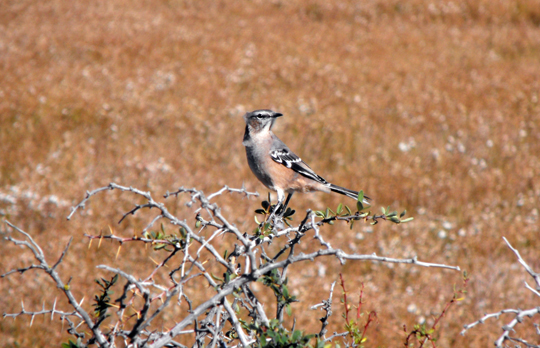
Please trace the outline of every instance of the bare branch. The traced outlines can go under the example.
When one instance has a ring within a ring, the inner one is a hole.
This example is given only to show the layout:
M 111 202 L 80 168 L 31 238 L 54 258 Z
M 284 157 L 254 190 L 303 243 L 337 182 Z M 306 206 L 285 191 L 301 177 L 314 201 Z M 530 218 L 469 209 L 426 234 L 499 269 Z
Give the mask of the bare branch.
M 515 314 L 514 319 L 502 327 L 503 333 L 495 342 L 495 346 L 498 348 L 502 348 L 505 341 L 510 340 L 522 343 L 530 347 L 537 347 L 528 343 L 520 338 L 513 338 L 509 336 L 512 331 L 514 331 L 514 327 L 519 323 L 522 323 L 525 317 L 532 317 L 535 315 L 540 314 L 540 306 L 538 307 L 526 310 L 516 309 L 505 309 L 495 313 L 489 314 L 470 324 L 464 326 L 464 328 L 461 332 L 461 335 L 465 335 L 466 331 L 475 326 L 484 323 L 486 319 L 494 318 L 498 319 L 501 315 L 509 313 Z M 538 296 L 538 290 L 540 290 L 540 279 L 539 274 L 533 271 L 532 269 L 521 256 L 517 249 L 513 248 L 506 238 L 504 236 L 503 239 L 507 245 L 514 253 L 517 257 L 520 263 L 536 282 L 539 288 L 534 289 L 525 282 L 525 286 Z
M 317 337 L 324 338 L 327 331 L 326 328 L 329 324 L 328 319 L 332 314 L 332 300 L 334 288 L 336 284 L 336 281 L 334 281 L 331 286 L 330 293 L 328 300 L 323 300 L 322 303 L 315 305 L 310 308 L 313 310 L 322 307 L 321 309 L 325 311 L 326 312 L 325 316 L 320 319 L 322 326 L 320 331 Z
M 55 270 L 58 265 L 62 262 L 73 240 L 73 237 L 71 237 L 63 251 L 59 259 L 51 269 L 51 270 Z
M 248 342 L 248 338 L 247 338 L 235 313 L 230 304 L 225 297 L 223 300 L 223 305 L 227 312 L 228 312 L 230 320 L 234 327 L 239 337 L 243 347 L 245 348 L 249 347 L 250 342 Z
M 34 256 L 40 263 L 39 267 L 33 267 L 42 269 L 53 279 L 57 286 L 66 296 L 70 304 L 92 332 L 97 341 L 104 347 L 108 347 L 109 345 L 103 334 L 97 325 L 94 324 L 90 316 L 81 306 L 76 300 L 70 290 L 70 286 L 63 283 L 58 273 L 56 272 L 55 267 L 61 262 L 69 247 L 71 240 L 68 243 L 61 257 L 54 267 L 49 267 L 46 261 L 42 250 L 28 233 L 24 232 L 19 228 L 6 221 L 7 224 L 18 232 L 24 235 L 28 239 L 25 241 L 19 241 L 8 236 L 7 239 L 17 244 L 21 244 L 26 246 L 33 252 Z
M 84 209 L 87 201 L 94 195 L 102 191 L 106 190 L 110 190 L 114 189 L 113 184 L 108 185 L 110 186 L 99 188 L 93 191 L 87 191 L 86 194 L 85 198 L 76 206 L 71 209 L 71 213 L 68 215 L 67 220 L 70 220 L 73 214 L 79 209 Z
M 503 239 L 510 249 L 514 252 L 518 259 L 520 263 L 536 282 L 537 286 L 536 290 L 540 292 L 540 274 L 533 271 L 532 269 L 521 256 L 518 250 L 512 247 L 512 246 L 504 236 Z
M 466 331 L 475 326 L 479 324 L 483 324 L 487 319 L 494 318 L 499 318 L 502 314 L 511 313 L 516 314 L 515 318 L 508 324 L 503 327 L 503 333 L 495 342 L 496 347 L 502 347 L 504 340 L 508 339 L 510 332 L 512 331 L 516 324 L 522 322 L 525 317 L 531 317 L 535 315 L 540 313 L 540 307 L 536 307 L 528 310 L 510 309 L 505 309 L 498 312 L 486 315 L 477 321 L 470 324 L 464 326 L 464 330 L 461 331 L 461 335 L 464 335 Z

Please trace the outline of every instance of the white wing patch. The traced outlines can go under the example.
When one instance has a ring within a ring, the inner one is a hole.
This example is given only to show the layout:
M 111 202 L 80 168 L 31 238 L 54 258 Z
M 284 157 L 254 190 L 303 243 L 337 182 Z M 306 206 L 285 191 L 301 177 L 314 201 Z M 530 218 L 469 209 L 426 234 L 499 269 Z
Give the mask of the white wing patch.
M 318 175 L 306 164 L 302 161 L 300 157 L 286 149 L 279 150 L 275 150 L 270 152 L 271 158 L 276 162 L 281 164 L 310 179 L 325 185 L 329 185 L 329 183 L 323 178 Z
M 303 161 L 298 156 L 293 153 L 286 150 L 276 150 L 270 152 L 270 155 L 275 162 L 282 164 L 288 168 L 292 168 L 293 164 L 296 163 L 300 163 Z

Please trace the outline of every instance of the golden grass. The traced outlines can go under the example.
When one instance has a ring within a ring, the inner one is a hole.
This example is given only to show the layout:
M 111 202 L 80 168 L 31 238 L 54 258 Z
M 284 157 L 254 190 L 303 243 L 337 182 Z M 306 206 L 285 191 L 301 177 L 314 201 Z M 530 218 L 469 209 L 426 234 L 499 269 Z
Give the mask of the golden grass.
M 511 1 L 375 1 L 331 3 L 323 1 L 106 1 L 82 2 L 56 0 L 44 2 L 10 0 L 0 5 L 0 194 L 15 198 L 16 204 L 1 200 L 0 207 L 10 220 L 36 236 L 53 262 L 71 235 L 76 239 L 64 266 L 65 277 L 73 276 L 79 296 L 96 293 L 94 265 L 113 261 L 117 246 L 87 249 L 82 233 L 109 229 L 133 202 L 129 194 L 105 194 L 95 198 L 89 206 L 91 217 L 76 216 L 72 222 L 64 221 L 69 209 L 88 190 L 114 182 L 152 191 L 156 197 L 179 186 L 195 186 L 209 193 L 225 184 L 266 193 L 248 169 L 241 141 L 244 127 L 241 116 L 245 110 L 272 108 L 286 114 L 275 127 L 276 134 L 325 178 L 342 186 L 364 190 L 379 205 L 405 208 L 416 218 L 413 224 L 392 227 L 382 223 L 371 229 L 357 225 L 353 231 L 342 225 L 322 230 L 333 245 L 352 251 L 395 257 L 419 256 L 422 260 L 460 265 L 472 274 L 467 297 L 443 319 L 439 344 L 443 347 L 484 347 L 496 339 L 503 321 L 470 331 L 464 338 L 458 335 L 462 325 L 506 306 L 527 308 L 538 304 L 522 285 L 526 275 L 500 237 L 506 236 L 538 272 L 539 241 L 540 153 L 540 10 L 535 0 Z M 295 306 L 299 327 L 315 331 L 320 313 L 301 310 L 326 298 L 329 285 L 343 271 L 350 290 L 366 283 L 366 309 L 376 309 L 380 322 L 368 331 L 370 346 L 391 347 L 403 344 L 402 324 L 410 328 L 423 316 L 429 322 L 452 296 L 452 285 L 461 282 L 458 274 L 437 270 L 358 263 L 340 264 L 326 259 L 303 269 L 296 267 L 294 283 L 302 302 Z M 57 295 L 47 279 L 35 272 L 22 276 L 14 275 L 0 282 L 2 312 L 18 311 L 22 297 L 27 309 L 40 308 L 42 300 L 51 305 Z M 0 341 L 3 346 L 56 346 L 67 337 L 58 324 L 40 318 L 28 329 L 29 318 L 0 321 Z M 251 213 L 259 204 L 259 200 L 243 200 L 233 195 L 219 199 L 226 213 L 246 230 L 253 228 Z M 346 199 L 332 195 L 296 195 L 291 204 L 299 211 L 337 206 Z M 32 262 L 29 255 L 3 243 L 0 272 Z M 119 260 L 135 270 L 150 268 L 148 253 L 124 246 Z M 137 216 L 113 228 L 128 236 L 138 232 L 144 221 Z M 342 330 L 339 306 L 331 330 Z M 176 214 L 191 214 L 178 200 Z M 317 275 L 324 267 L 326 279 Z

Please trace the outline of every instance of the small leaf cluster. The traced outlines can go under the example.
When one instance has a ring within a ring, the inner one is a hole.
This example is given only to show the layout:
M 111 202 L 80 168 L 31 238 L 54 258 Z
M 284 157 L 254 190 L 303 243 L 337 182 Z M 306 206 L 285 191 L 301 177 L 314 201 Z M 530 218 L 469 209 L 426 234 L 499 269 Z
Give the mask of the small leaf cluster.
M 289 316 L 291 315 L 291 309 L 290 304 L 294 302 L 298 302 L 296 296 L 292 296 L 289 291 L 287 286 L 288 278 L 286 278 L 282 281 L 279 273 L 277 269 L 273 269 L 269 274 L 263 275 L 258 281 L 262 282 L 266 286 L 270 287 L 273 291 L 276 297 L 278 306 L 286 306 L 286 311 Z
M 165 229 L 164 224 L 161 223 L 160 230 L 150 232 L 144 232 L 143 237 L 154 240 L 154 250 L 158 250 L 163 249 L 169 252 L 173 251 L 167 248 L 172 245 L 179 245 L 179 248 L 183 249 L 185 247 L 187 234 L 186 230 L 182 227 L 179 228 L 179 235 L 174 233 L 168 234 Z
M 369 217 L 370 212 L 361 212 L 361 210 L 365 209 L 361 201 L 357 201 L 357 212 L 353 213 L 350 207 L 341 203 L 340 203 L 337 208 L 335 212 L 331 209 L 328 206 L 325 211 L 316 211 L 314 212 L 316 216 L 322 218 L 324 222 L 333 225 L 335 220 L 344 220 L 348 222 L 352 230 L 355 221 L 364 219 L 366 221 Z M 363 199 L 363 195 L 362 193 L 361 199 Z
M 227 271 L 223 273 L 223 278 L 221 278 L 217 276 L 212 273 L 210 273 L 211 277 L 216 281 L 220 283 L 216 288 L 216 290 L 222 289 L 222 287 L 228 284 L 232 280 L 236 278 L 238 276 L 237 275 L 228 270 Z
M 363 202 L 364 198 L 363 191 L 360 191 L 357 199 L 356 206 L 357 210 L 354 214 L 351 209 L 347 205 L 339 204 L 335 212 L 332 209 L 328 208 L 324 211 L 315 211 L 316 216 L 322 218 L 324 222 L 333 225 L 335 220 L 343 220 L 349 223 L 351 230 L 353 227 L 355 221 L 362 220 L 367 221 L 372 220 L 371 224 L 374 225 L 378 223 L 380 219 L 392 222 L 397 224 L 404 223 L 411 221 L 415 218 L 411 217 L 403 219 L 406 213 L 406 209 L 398 216 L 397 211 L 390 212 L 390 207 L 386 208 L 382 207 L 382 214 L 380 215 L 372 214 L 371 211 L 362 211 L 366 209 Z
M 287 347 L 304 348 L 302 347 L 311 348 L 315 348 L 309 344 L 311 340 L 318 336 L 314 334 L 305 335 L 301 330 L 294 330 L 290 332 L 281 326 L 279 320 L 275 319 L 271 319 L 269 322 L 269 326 L 261 325 L 256 323 L 247 325 L 245 328 L 256 333 L 256 343 L 252 346 L 263 348 L 280 348 Z M 316 348 L 324 348 L 324 342 L 317 340 Z
M 382 213 L 386 220 L 388 220 L 397 224 L 404 223 L 411 221 L 415 218 L 411 217 L 403 219 L 402 219 L 406 214 L 406 210 L 405 210 L 401 213 L 400 214 L 398 218 L 397 213 L 398 215 L 397 211 L 390 212 L 390 207 L 385 208 L 381 206 Z
M 95 295 L 94 302 L 93 306 L 95 307 L 94 312 L 97 317 L 104 317 L 108 308 L 113 307 L 110 303 L 111 299 L 110 297 L 114 292 L 109 289 L 117 282 L 118 278 L 118 274 L 114 275 L 110 281 L 103 278 L 102 277 L 101 281 L 97 279 L 94 281 L 102 288 L 100 296 Z
M 81 343 L 82 343 L 80 338 L 79 338 L 76 343 L 71 340 L 70 340 L 66 343 L 62 343 L 61 346 L 61 348 L 77 348 L 81 347 Z
M 264 221 L 266 221 L 267 217 L 274 211 L 276 206 L 271 203 L 271 198 L 269 193 L 268 195 L 268 199 L 261 202 L 262 209 L 260 208 L 255 210 L 256 214 L 264 215 Z M 289 207 L 284 212 L 281 207 L 277 213 L 279 216 L 283 217 L 285 223 L 290 227 L 289 221 L 292 221 L 292 216 L 297 212 Z M 257 224 L 261 224 L 256 217 L 255 216 L 255 220 Z
M 367 341 L 367 337 L 364 337 L 363 332 L 363 328 L 360 327 L 358 322 L 351 319 L 348 323 L 345 324 L 345 328 L 346 330 L 352 338 L 355 345 L 362 347 L 363 347 L 362 344 Z
M 433 328 L 427 329 L 425 322 L 424 324 L 418 324 L 414 325 L 414 328 L 412 332 L 415 336 L 418 341 L 421 342 L 428 340 L 434 343 L 438 340 L 431 335 L 435 332 L 435 328 Z
M 352 347 L 357 347 L 362 348 L 364 343 L 367 341 L 366 333 L 371 323 L 377 321 L 377 315 L 375 311 L 369 312 L 364 324 L 361 324 L 361 318 L 365 314 L 360 311 L 363 304 L 363 294 L 364 284 L 361 285 L 358 303 L 356 307 L 350 304 L 348 300 L 348 292 L 345 287 L 345 281 L 342 274 L 340 273 L 341 286 L 343 291 L 343 297 L 342 302 L 345 310 L 342 316 L 345 320 L 345 329 L 353 341 Z M 352 308 L 356 308 L 356 319 L 350 319 L 349 315 Z
M 433 337 L 433 334 L 436 330 L 437 325 L 443 318 L 449 309 L 451 305 L 457 302 L 464 300 L 464 296 L 467 292 L 465 289 L 467 286 L 469 279 L 468 273 L 465 270 L 463 273 L 463 280 L 462 289 L 457 289 L 454 284 L 453 290 L 454 294 L 451 300 L 447 302 L 446 306 L 438 317 L 434 318 L 434 322 L 432 326 L 428 329 L 425 324 L 420 325 L 418 324 L 414 325 L 413 329 L 407 336 L 405 342 L 405 347 L 413 346 L 413 343 L 409 343 L 412 338 L 416 338 L 420 343 L 420 347 L 423 347 L 426 342 L 431 342 L 433 347 L 435 347 L 435 343 L 437 339 Z M 404 331 L 407 332 L 406 326 L 404 324 Z

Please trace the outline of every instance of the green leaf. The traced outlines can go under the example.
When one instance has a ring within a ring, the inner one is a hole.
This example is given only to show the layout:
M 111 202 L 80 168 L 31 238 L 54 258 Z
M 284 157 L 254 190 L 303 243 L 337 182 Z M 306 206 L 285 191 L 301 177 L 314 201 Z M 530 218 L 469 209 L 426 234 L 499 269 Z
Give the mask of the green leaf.
M 413 220 L 415 218 L 413 217 L 409 217 L 409 218 L 401 220 L 401 223 L 405 223 Z
M 283 296 L 287 299 L 290 297 L 289 290 L 288 292 L 288 287 L 284 285 L 282 287 Z
M 338 213 L 336 214 L 341 214 L 343 208 L 343 204 L 341 203 L 340 203 L 337 208 L 336 212 Z
M 295 342 L 299 340 L 302 336 L 302 332 L 298 330 L 295 330 L 293 333 L 291 338 L 293 342 Z
M 154 250 L 159 250 L 164 248 L 168 245 L 166 244 L 158 244 L 154 246 Z
M 364 194 L 363 190 L 360 190 L 358 194 L 358 196 L 357 201 L 359 202 L 363 202 L 364 198 Z
M 256 209 L 255 212 L 257 214 L 266 214 L 266 211 L 263 209 Z
M 293 215 L 294 215 L 296 211 L 290 208 L 287 208 L 287 209 L 284 215 L 285 218 L 289 218 Z
M 361 201 L 357 201 L 356 206 L 357 204 L 357 210 L 360 211 L 364 209 L 364 207 Z
M 286 312 L 288 316 L 291 316 L 292 314 L 292 310 L 290 305 L 286 305 Z
M 391 216 L 389 219 L 390 221 L 395 223 L 398 224 L 400 223 L 400 219 L 394 216 Z
M 224 280 L 216 276 L 212 273 L 210 273 L 211 276 L 214 280 L 222 282 Z
M 384 207 L 381 207 L 382 213 L 384 215 L 386 215 L 386 211 Z
M 345 206 L 345 207 L 347 211 L 348 215 L 352 215 L 352 213 L 351 209 L 347 206 Z
M 401 217 L 405 216 L 406 212 L 406 210 L 405 210 L 400 214 L 400 218 L 403 218 Z
M 78 348 L 79 346 L 79 345 L 71 340 L 69 340 L 68 343 L 62 343 L 61 346 L 63 348 Z

